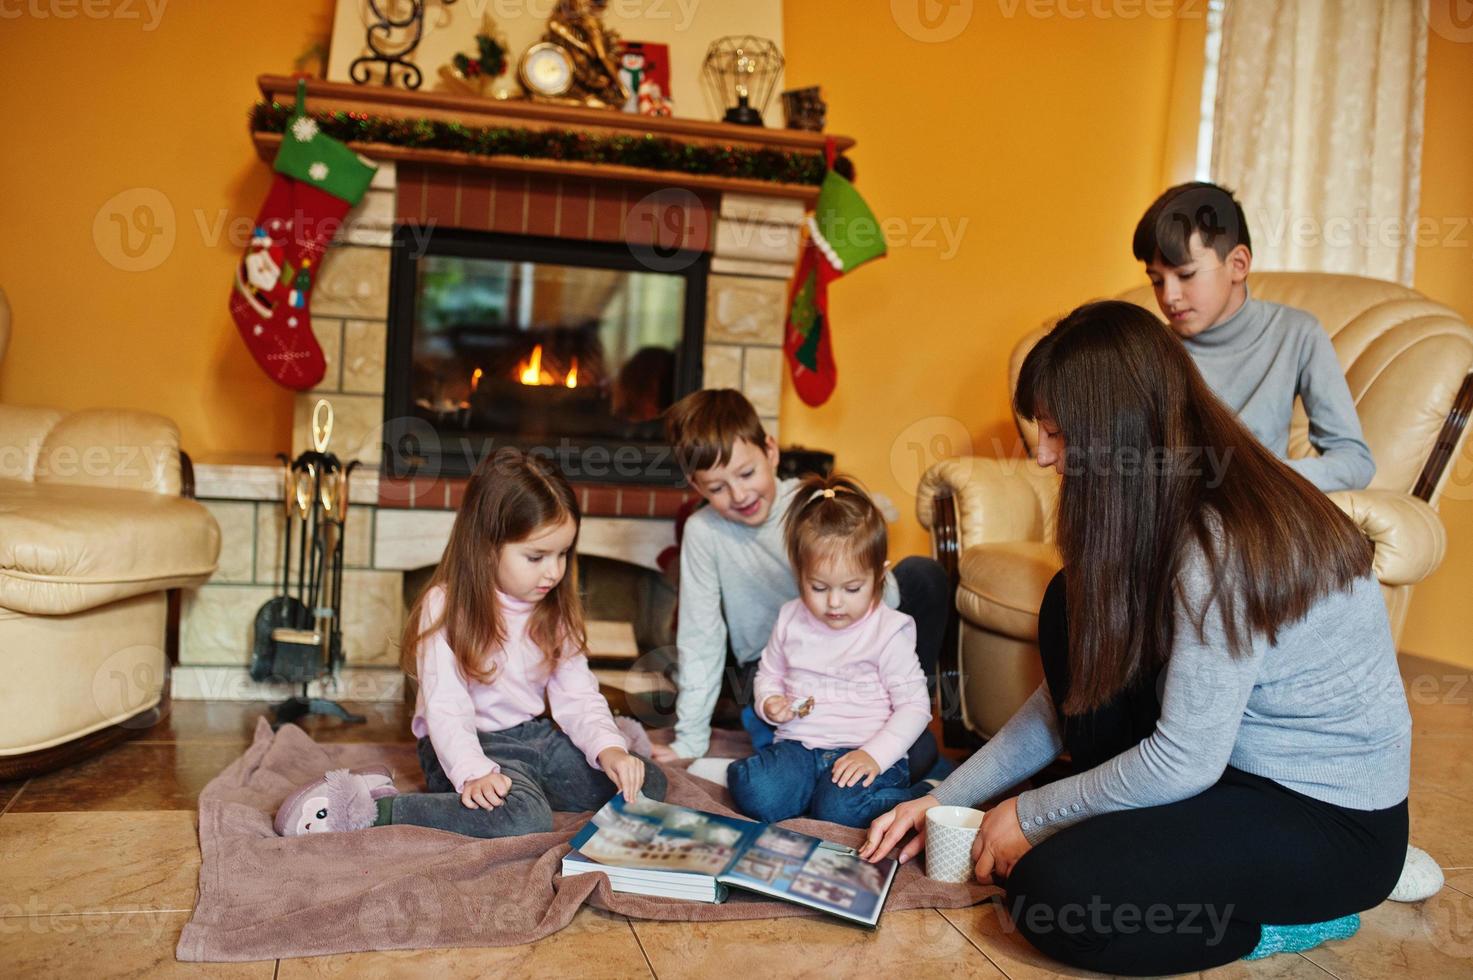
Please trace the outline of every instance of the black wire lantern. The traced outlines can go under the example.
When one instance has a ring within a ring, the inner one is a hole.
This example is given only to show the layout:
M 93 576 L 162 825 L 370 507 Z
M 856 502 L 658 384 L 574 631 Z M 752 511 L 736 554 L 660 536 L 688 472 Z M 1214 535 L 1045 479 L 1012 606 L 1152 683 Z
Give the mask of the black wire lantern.
M 776 44 L 769 40 L 748 35 L 722 37 L 709 46 L 703 65 L 702 76 L 706 89 L 718 108 L 725 108 L 724 121 L 744 125 L 760 126 L 764 124 L 762 114 L 772 97 L 785 62 Z

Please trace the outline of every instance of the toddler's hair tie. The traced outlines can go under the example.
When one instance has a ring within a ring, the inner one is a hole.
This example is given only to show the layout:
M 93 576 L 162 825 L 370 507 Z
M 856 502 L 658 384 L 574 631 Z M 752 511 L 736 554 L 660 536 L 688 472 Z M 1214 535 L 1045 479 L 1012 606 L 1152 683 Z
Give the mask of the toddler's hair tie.
M 825 488 L 814 491 L 805 503 L 811 503 L 821 498 L 828 499 L 833 499 L 836 495 L 836 488 Z M 837 491 L 848 492 L 847 488 L 840 487 Z

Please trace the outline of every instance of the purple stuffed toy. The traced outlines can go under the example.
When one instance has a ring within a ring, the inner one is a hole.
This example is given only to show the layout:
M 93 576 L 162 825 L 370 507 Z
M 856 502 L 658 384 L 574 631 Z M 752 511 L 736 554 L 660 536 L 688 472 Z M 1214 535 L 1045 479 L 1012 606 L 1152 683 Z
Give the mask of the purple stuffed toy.
M 378 815 L 377 800 L 398 795 L 388 767 L 372 766 L 356 770 L 336 769 L 294 791 L 282 804 L 274 819 L 274 829 L 280 836 L 296 836 L 306 834 L 364 829 L 374 825 Z

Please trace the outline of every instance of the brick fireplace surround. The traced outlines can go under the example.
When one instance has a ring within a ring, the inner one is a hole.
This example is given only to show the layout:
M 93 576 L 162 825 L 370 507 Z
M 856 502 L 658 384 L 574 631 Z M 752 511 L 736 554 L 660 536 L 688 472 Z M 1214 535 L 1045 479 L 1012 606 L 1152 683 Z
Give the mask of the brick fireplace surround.
M 396 643 L 404 616 L 403 576 L 438 561 L 466 481 L 428 476 L 398 481 L 378 476 L 382 450 L 390 257 L 394 225 L 468 229 L 628 244 L 635 254 L 652 242 L 710 252 L 702 384 L 743 390 L 773 434 L 780 433 L 781 335 L 787 284 L 799 248 L 801 223 L 815 188 L 508 158 L 450 159 L 459 155 L 367 146 L 356 148 L 381 165 L 366 197 L 351 213 L 325 256 L 311 302 L 312 328 L 327 357 L 327 373 L 318 388 L 296 395 L 292 454 L 307 449 L 309 416 L 318 398 L 328 399 L 335 413 L 331 451 L 363 462 L 352 482 L 345 548 L 344 635 L 346 661 L 336 696 L 354 700 L 398 700 L 404 690 Z M 252 682 L 246 674 L 254 613 L 272 594 L 281 569 L 282 466 L 269 458 L 205 457 L 196 463 L 197 495 L 219 520 L 223 538 L 219 570 L 209 584 L 184 597 L 180 657 L 174 678 L 174 698 L 255 699 L 285 696 L 286 689 Z M 709 141 L 749 141 L 812 152 L 821 147 L 821 137 L 775 130 L 750 131 L 714 123 L 644 119 L 616 114 L 315 83 L 308 88 L 308 107 L 412 114 L 511 125 L 645 132 Z M 679 489 L 576 483 L 585 518 L 579 551 L 653 568 L 658 552 L 674 543 L 673 516 L 690 492 Z M 267 97 L 287 102 L 293 80 L 266 76 L 260 86 Z M 276 137 L 255 136 L 264 158 L 274 157 Z

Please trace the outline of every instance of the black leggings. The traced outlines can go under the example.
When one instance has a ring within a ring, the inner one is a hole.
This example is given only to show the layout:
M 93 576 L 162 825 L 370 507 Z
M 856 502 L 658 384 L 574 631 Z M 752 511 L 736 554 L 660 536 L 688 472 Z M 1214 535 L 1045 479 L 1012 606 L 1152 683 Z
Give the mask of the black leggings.
M 1006 884 L 1008 909 L 1017 927 L 1039 950 L 1073 967 L 1125 975 L 1160 975 L 1202 970 L 1232 962 L 1252 951 L 1260 939 L 1260 924 L 1295 924 L 1324 921 L 1373 907 L 1387 898 L 1402 870 L 1408 837 L 1407 802 L 1381 810 L 1358 810 L 1325 803 L 1264 778 L 1229 767 L 1214 787 L 1179 803 L 1108 813 L 1064 829 L 1032 849 L 1016 864 Z M 1061 716 L 1065 745 L 1080 772 L 1130 748 L 1152 732 L 1159 712 L 1155 678 L 1138 682 L 1104 707 L 1085 716 Z M 1046 680 L 1056 706 L 1068 697 L 1067 620 L 1062 572 L 1050 583 L 1039 614 L 1039 643 Z

